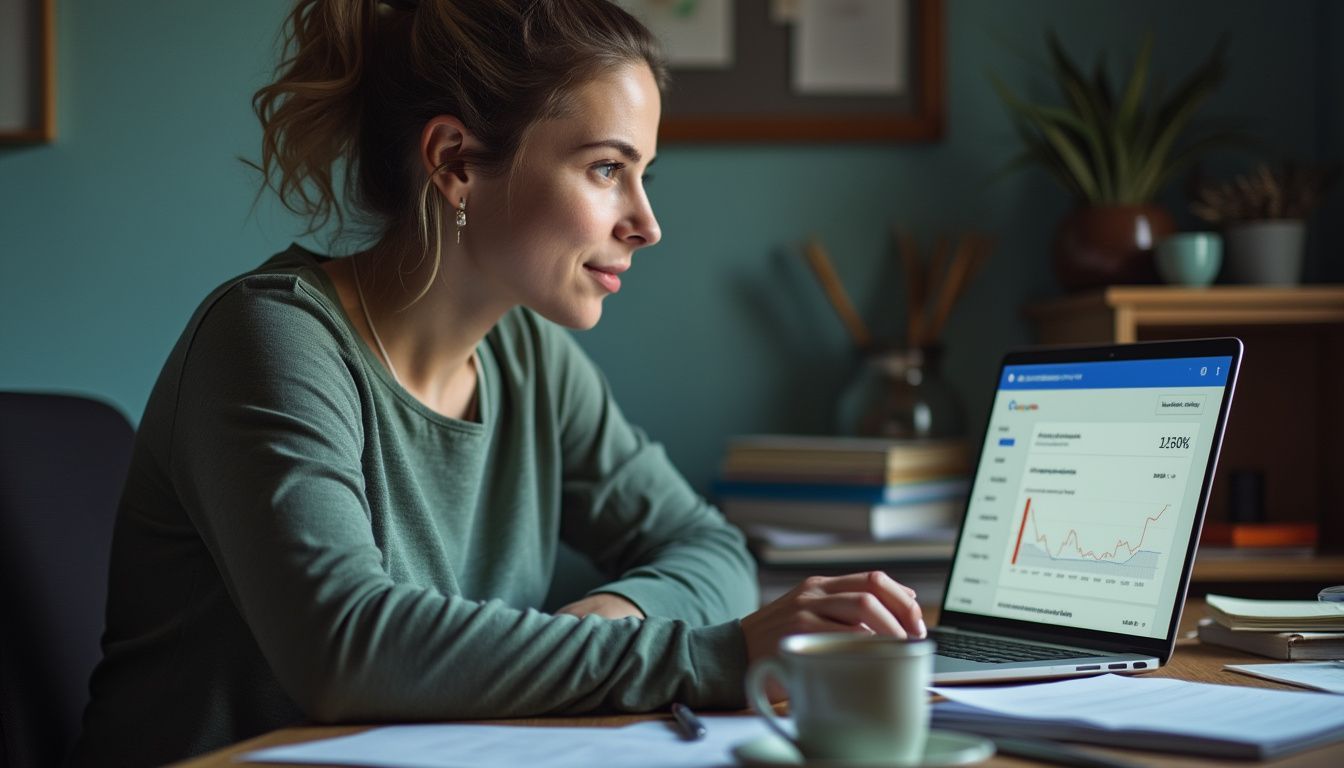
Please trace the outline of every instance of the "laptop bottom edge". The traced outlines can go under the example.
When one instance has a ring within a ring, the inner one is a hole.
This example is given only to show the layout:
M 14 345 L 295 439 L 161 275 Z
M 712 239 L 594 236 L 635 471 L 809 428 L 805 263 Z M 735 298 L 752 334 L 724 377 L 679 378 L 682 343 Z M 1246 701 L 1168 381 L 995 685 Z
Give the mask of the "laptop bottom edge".
M 1120 654 L 1094 658 L 1082 658 L 1015 664 L 987 664 L 936 656 L 933 684 L 960 684 L 1067 678 L 1111 673 L 1116 674 L 1134 674 L 1150 672 L 1160 667 L 1160 660 L 1156 657 L 1137 654 Z

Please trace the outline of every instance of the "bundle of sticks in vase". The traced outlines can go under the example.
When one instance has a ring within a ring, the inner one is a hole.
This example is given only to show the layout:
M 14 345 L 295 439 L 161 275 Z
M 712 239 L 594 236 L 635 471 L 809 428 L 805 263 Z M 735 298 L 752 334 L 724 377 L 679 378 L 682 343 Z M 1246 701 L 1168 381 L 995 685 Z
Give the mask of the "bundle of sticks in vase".
M 938 345 L 952 309 L 984 266 L 995 246 L 992 236 L 972 231 L 949 237 L 939 236 L 927 258 L 922 254 L 914 237 L 908 231 L 893 229 L 893 238 L 903 271 L 906 293 L 906 348 L 913 349 Z M 805 245 L 804 253 L 828 300 L 860 352 L 872 350 L 878 343 L 850 299 L 823 245 L 815 235 Z

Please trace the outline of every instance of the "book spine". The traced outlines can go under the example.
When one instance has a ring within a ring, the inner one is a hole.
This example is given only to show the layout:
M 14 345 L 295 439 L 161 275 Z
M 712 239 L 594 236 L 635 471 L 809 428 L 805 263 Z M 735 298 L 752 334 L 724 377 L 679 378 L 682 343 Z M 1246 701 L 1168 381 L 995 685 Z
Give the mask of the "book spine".
M 885 505 L 919 504 L 963 497 L 969 492 L 969 480 L 964 478 L 926 482 L 892 485 L 839 485 L 721 480 L 714 483 L 712 489 L 714 496 L 721 500 L 736 498 L 761 500 L 798 501 Z

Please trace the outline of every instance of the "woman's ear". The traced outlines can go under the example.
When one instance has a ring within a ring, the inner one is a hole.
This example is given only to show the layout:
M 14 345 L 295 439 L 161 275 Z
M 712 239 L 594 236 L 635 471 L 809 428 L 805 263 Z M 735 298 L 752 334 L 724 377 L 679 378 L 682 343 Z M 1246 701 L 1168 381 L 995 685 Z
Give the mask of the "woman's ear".
M 442 115 L 429 120 L 423 128 L 420 144 L 420 161 L 425 172 L 443 196 L 452 202 L 467 197 L 470 189 L 472 176 L 464 161 L 467 156 L 479 151 L 479 145 L 461 121 L 454 116 Z

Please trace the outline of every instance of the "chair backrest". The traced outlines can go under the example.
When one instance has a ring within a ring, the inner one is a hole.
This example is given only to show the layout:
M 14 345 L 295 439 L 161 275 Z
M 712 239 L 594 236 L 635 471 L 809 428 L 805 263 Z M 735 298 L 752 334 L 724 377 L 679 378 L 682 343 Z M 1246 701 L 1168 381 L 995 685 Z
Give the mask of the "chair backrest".
M 82 712 L 87 702 L 89 676 L 100 655 L 113 524 L 131 453 L 134 432 L 124 416 L 108 405 L 81 397 L 38 394 L 0 393 L 0 768 L 54 767 L 64 761 L 79 731 Z

